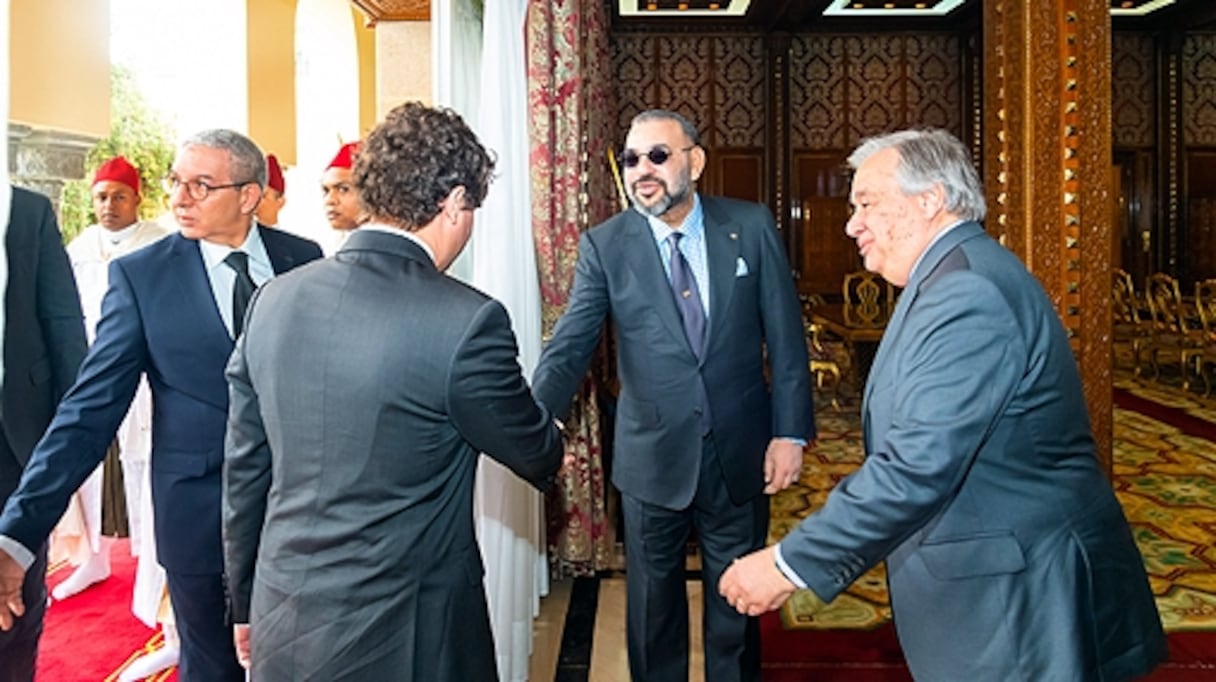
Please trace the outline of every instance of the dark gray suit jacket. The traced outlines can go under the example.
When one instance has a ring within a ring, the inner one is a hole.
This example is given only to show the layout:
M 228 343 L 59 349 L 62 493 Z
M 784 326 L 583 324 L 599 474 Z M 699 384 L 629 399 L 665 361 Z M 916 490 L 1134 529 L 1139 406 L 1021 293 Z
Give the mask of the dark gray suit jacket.
M 0 397 L 0 425 L 20 468 L 24 467 L 36 443 L 50 422 L 60 399 L 71 386 L 86 349 L 82 312 L 70 264 L 63 247 L 50 201 L 41 195 L 14 187 L 4 246 L 8 272 L 4 298 L 3 387 Z M 17 481 L 0 481 L 0 502 L 14 489 Z
M 254 680 L 493 680 L 496 666 L 472 514 L 472 495 L 479 452 L 486 452 L 535 485 L 548 486 L 562 461 L 562 442 L 550 415 L 536 405 L 520 372 L 515 340 L 505 308 L 486 295 L 436 270 L 423 248 L 403 237 L 361 228 L 352 234 L 337 255 L 262 286 L 251 305 L 247 326 L 228 369 L 231 399 L 224 483 L 224 542 L 236 621 L 251 623 Z
M 535 372 L 533 393 L 557 414 L 564 413 L 583 377 L 609 315 L 617 332 L 620 393 L 616 419 L 612 481 L 622 491 L 645 502 L 673 509 L 686 508 L 696 491 L 702 453 L 701 431 L 696 410 L 697 381 L 703 380 L 708 393 L 715 443 L 731 498 L 738 504 L 763 492 L 763 462 L 768 441 L 774 436 L 814 439 L 815 431 L 804 332 L 789 267 L 769 210 L 758 204 L 702 195 L 710 288 L 710 310 L 705 351 L 699 362 L 689 344 L 647 219 L 635 210 L 626 210 L 582 235 L 570 304 L 554 331 Z M 765 379 L 766 359 L 772 375 L 771 390 Z
M 1079 376 L 1063 327 L 1042 288 L 1013 254 L 989 237 L 977 223 L 964 223 L 930 247 L 901 296 L 875 358 L 866 387 L 863 422 L 867 458 L 862 468 L 838 485 L 822 508 L 780 542 L 782 557 L 819 597 L 828 601 L 885 557 L 895 623 L 912 674 L 923 680 L 1124 680 L 1144 673 L 1165 656 L 1165 640 L 1143 565 L 1119 504 L 1096 458 Z

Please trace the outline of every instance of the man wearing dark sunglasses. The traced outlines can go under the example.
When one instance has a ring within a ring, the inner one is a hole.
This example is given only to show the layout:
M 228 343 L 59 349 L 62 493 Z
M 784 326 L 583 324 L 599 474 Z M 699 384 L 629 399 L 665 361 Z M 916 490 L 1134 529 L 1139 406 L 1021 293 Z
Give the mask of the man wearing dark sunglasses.
M 801 468 L 803 446 L 815 436 L 805 341 L 790 269 L 769 210 L 758 204 L 699 195 L 695 188 L 707 161 L 695 127 L 680 114 L 654 109 L 634 117 L 621 158 L 632 207 L 582 235 L 571 300 L 538 364 L 533 393 L 556 414 L 564 413 L 586 370 L 607 317 L 616 327 L 620 390 L 615 433 L 613 481 L 622 494 L 627 558 L 627 639 L 632 680 L 688 680 L 688 620 L 684 545 L 694 527 L 701 546 L 704 602 L 705 679 L 726 682 L 759 679 L 758 624 L 715 595 L 717 581 L 731 561 L 762 546 L 766 538 L 770 495 L 793 484 Z M 764 376 L 766 361 L 772 377 L 771 389 Z
M 102 460 L 145 373 L 152 393 L 151 491 L 158 561 L 163 568 L 181 642 L 179 678 L 183 682 L 243 682 L 246 673 L 238 663 L 227 616 L 220 524 L 221 473 L 228 401 L 224 370 L 243 322 L 242 310 L 255 286 L 278 274 L 321 256 L 319 245 L 283 231 L 253 226 L 253 215 L 267 179 L 265 157 L 254 142 L 238 132 L 220 129 L 201 132 L 182 142 L 165 183 L 179 232 L 111 262 L 96 337 L 71 388 L 31 456 L 23 479 L 0 515 L 0 629 L 6 629 L 10 614 L 29 608 L 9 587 L 25 571 L 66 507 L 71 495 Z

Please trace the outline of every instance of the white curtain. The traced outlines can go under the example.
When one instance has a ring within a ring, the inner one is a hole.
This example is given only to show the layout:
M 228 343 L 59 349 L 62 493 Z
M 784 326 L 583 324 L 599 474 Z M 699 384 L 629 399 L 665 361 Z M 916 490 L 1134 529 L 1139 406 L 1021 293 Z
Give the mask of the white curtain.
M 541 310 L 530 213 L 528 118 L 524 29 L 527 0 L 495 0 L 484 3 L 480 41 L 475 45 L 464 44 L 475 39 L 466 31 L 452 30 L 447 37 L 436 36 L 436 62 L 454 58 L 448 66 L 437 64 L 436 102 L 456 108 L 474 128 L 484 144 L 497 155 L 496 176 L 483 207 L 477 216 L 471 244 L 466 250 L 471 283 L 503 303 L 510 314 L 520 348 L 520 364 L 528 378 L 540 355 Z M 539 609 L 539 598 L 549 590 L 541 495 L 494 461 L 482 457 L 475 495 L 476 526 L 486 568 L 486 585 L 497 652 L 500 679 L 526 681 L 532 642 L 532 620 Z M 441 76 L 465 73 L 475 62 L 480 70 L 476 95 L 468 92 L 470 80 L 458 81 L 467 92 L 461 93 Z M 436 0 L 432 7 L 436 25 L 462 12 L 438 9 L 449 0 Z

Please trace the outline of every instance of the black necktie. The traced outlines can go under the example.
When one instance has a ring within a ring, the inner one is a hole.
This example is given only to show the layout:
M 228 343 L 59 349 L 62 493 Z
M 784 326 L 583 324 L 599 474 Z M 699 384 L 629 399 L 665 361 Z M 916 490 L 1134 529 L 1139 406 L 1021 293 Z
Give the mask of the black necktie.
M 671 284 L 682 319 L 685 333 L 696 356 L 700 358 L 703 351 L 706 318 L 696 281 L 688 263 L 678 247 L 678 243 L 683 234 L 679 232 L 673 232 L 667 237 L 671 250 L 670 262 Z
M 248 257 L 246 253 L 239 251 L 233 251 L 224 259 L 225 263 L 235 271 L 236 275 L 233 288 L 232 320 L 233 332 L 233 338 L 238 337 L 243 329 L 245 315 L 248 304 L 256 287 L 249 273 L 248 266 Z

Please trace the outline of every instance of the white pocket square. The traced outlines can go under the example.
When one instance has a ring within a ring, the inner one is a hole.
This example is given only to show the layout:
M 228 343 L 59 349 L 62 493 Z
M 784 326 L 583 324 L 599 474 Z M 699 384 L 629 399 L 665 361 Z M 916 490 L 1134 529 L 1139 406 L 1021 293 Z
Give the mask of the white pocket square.
M 746 262 L 742 257 L 738 257 L 737 262 L 735 276 L 740 277 L 746 276 L 749 274 L 749 270 L 748 266 Z

